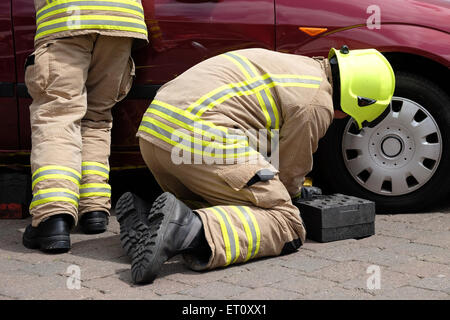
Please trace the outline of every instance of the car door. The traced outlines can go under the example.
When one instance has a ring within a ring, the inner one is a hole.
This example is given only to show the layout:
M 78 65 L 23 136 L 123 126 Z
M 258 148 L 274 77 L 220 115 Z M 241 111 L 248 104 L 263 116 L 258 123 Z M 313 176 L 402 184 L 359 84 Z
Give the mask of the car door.
M 137 146 L 135 135 L 142 116 L 159 87 L 202 60 L 231 50 L 254 47 L 261 47 L 269 49 L 275 49 L 275 29 L 274 0 L 255 0 L 249 1 L 237 0 L 142 0 L 149 33 L 150 44 L 142 47 L 133 52 L 136 68 L 136 78 L 134 86 L 127 99 L 112 110 L 115 120 L 113 134 L 113 147 L 122 147 Z
M 11 9 L 11 0 L 5 0 L 0 2 L 0 113 L 1 117 L 0 134 L 0 150 L 10 150 L 19 149 L 18 136 L 18 111 L 17 102 L 15 96 L 15 84 L 16 80 L 15 63 L 12 28 Z

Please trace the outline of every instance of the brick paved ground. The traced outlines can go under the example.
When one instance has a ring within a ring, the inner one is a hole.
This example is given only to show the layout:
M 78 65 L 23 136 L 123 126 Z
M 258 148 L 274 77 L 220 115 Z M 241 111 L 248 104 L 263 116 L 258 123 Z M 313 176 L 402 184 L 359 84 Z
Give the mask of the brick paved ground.
M 362 240 L 347 240 L 324 244 L 308 241 L 297 253 L 280 257 L 258 260 L 250 263 L 204 273 L 193 272 L 184 267 L 180 258 L 176 257 L 164 265 L 160 276 L 153 284 L 142 286 L 131 285 L 129 261 L 120 247 L 118 223 L 113 215 L 107 232 L 100 235 L 85 235 L 75 230 L 72 235 L 72 249 L 68 254 L 50 255 L 26 249 L 21 244 L 22 233 L 30 220 L 0 220 L 0 300 L 9 299 L 288 299 L 450 299 L 450 205 L 445 205 L 431 212 L 415 214 L 387 215 L 378 215 L 376 219 L 376 235 Z M 378 265 L 381 277 L 380 289 L 370 289 L 367 285 L 368 275 L 367 268 L 372 265 Z M 67 289 L 77 284 L 70 277 L 73 265 L 81 267 L 81 289 Z

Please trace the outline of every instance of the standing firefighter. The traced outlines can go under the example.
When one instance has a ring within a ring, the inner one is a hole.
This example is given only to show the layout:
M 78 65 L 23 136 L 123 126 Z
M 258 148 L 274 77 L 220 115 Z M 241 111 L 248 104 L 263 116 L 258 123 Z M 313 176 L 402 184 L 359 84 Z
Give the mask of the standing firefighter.
M 395 79 L 389 62 L 374 49 L 349 51 L 345 46 L 339 51 L 332 49 L 328 59 L 316 59 L 261 49 L 246 49 L 223 54 L 198 64 L 161 88 L 144 115 L 138 133 L 143 158 L 164 192 L 151 206 L 131 193 L 124 194 L 119 200 L 116 208 L 121 226 L 121 244 L 132 260 L 132 278 L 137 283 L 151 282 L 155 278 L 163 263 L 174 255 L 181 253 L 189 267 L 195 270 L 205 270 L 268 256 L 274 256 L 295 251 L 304 243 L 306 233 L 298 210 L 292 203 L 291 199 L 302 195 L 302 186 L 305 175 L 312 169 L 313 157 L 320 138 L 324 136 L 334 117 L 352 116 L 360 128 L 375 125 L 389 112 L 388 106 L 393 95 Z M 204 202 L 201 206 L 193 207 L 192 202 Z
M 35 51 L 27 60 L 25 79 L 28 90 L 33 99 L 30 109 L 32 136 L 31 160 L 33 197 L 30 206 L 32 224 L 26 228 L 23 238 L 24 245 L 29 248 L 37 248 L 44 251 L 63 252 L 70 249 L 70 228 L 79 222 L 85 233 L 105 232 L 109 217 L 111 189 L 108 183 L 109 171 L 109 160 L 112 121 L 111 108 L 125 97 L 131 87 L 134 76 L 134 64 L 130 55 L 134 38 L 144 43 L 148 42 L 143 8 L 140 0 L 35 0 L 37 30 L 35 37 Z

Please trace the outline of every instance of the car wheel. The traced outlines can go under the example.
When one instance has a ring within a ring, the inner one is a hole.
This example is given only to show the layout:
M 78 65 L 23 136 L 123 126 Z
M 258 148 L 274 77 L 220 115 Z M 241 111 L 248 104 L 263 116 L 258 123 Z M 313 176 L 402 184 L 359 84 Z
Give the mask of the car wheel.
M 377 211 L 404 212 L 418 211 L 435 203 L 444 196 L 450 189 L 450 98 L 442 89 L 427 79 L 413 74 L 398 72 L 396 76 L 396 87 L 389 114 L 377 127 L 358 130 L 352 119 L 336 120 L 322 140 L 318 157 L 322 184 L 330 192 L 338 192 L 353 195 L 375 201 L 377 206 Z

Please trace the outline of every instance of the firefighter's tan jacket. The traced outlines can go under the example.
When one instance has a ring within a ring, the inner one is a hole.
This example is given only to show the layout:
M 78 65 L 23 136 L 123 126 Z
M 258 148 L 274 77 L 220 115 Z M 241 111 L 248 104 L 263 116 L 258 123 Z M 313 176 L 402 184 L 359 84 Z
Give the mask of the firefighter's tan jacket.
M 35 0 L 36 20 L 36 24 L 37 28 L 35 38 L 35 47 L 51 39 L 62 38 L 70 36 L 83 35 L 91 33 L 98 33 L 102 35 L 128 37 L 139 39 L 147 41 L 147 29 L 144 17 L 144 11 L 140 0 Z
M 333 118 L 331 73 L 327 59 L 320 60 L 262 49 L 244 49 L 223 54 L 207 60 L 193 67 L 163 86 L 158 92 L 144 116 L 137 135 L 157 146 L 171 152 L 177 147 L 182 152 L 189 152 L 200 157 L 207 162 L 212 160 L 235 164 L 241 158 L 261 155 L 250 141 L 255 139 L 259 145 L 267 145 L 267 158 L 271 158 L 278 151 L 279 165 L 273 167 L 279 170 L 279 176 L 292 198 L 297 196 L 306 175 L 312 169 L 313 155 L 318 146 L 319 139 L 324 136 Z M 243 174 L 250 179 L 255 172 L 250 172 L 249 167 L 242 166 Z M 254 130 L 267 130 L 267 135 L 256 134 Z M 244 132 L 250 140 L 241 137 Z M 279 146 L 272 143 L 278 139 Z

